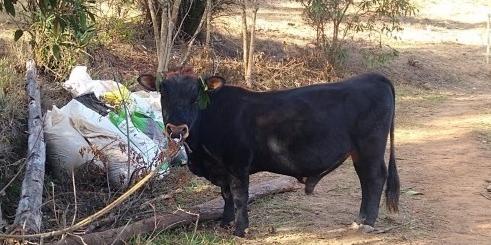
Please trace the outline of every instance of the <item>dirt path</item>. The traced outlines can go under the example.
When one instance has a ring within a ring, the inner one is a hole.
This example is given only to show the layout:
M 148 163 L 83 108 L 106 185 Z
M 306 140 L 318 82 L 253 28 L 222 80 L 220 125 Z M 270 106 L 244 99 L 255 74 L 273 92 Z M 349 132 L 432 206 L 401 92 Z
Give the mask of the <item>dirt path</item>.
M 421 126 L 407 131 L 403 131 L 400 138 L 406 139 L 398 146 L 399 154 L 404 160 L 400 160 L 401 178 L 405 187 L 425 194 L 417 197 L 405 196 L 407 208 L 412 215 L 427 225 L 426 229 L 429 237 L 422 241 L 430 243 L 459 244 L 465 243 L 472 244 L 489 244 L 491 240 L 491 213 L 489 209 L 491 201 L 481 195 L 490 196 L 485 189 L 487 180 L 491 179 L 491 153 L 487 135 L 491 125 L 491 93 L 486 93 L 473 96 L 469 94 L 452 98 L 438 106 L 418 113 L 422 122 Z M 416 136 L 403 138 L 404 134 Z

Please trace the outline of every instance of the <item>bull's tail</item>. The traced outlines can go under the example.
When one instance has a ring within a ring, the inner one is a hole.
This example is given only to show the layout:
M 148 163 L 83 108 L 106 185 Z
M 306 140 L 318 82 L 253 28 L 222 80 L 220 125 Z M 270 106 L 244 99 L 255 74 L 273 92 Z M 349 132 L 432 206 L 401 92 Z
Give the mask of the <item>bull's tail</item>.
M 398 207 L 400 191 L 400 182 L 396 165 L 394 143 L 394 131 L 395 109 L 395 91 L 392 85 L 392 89 L 394 101 L 394 107 L 391 125 L 390 132 L 390 155 L 388 167 L 388 174 L 385 193 L 386 195 L 386 208 L 391 212 L 398 212 Z

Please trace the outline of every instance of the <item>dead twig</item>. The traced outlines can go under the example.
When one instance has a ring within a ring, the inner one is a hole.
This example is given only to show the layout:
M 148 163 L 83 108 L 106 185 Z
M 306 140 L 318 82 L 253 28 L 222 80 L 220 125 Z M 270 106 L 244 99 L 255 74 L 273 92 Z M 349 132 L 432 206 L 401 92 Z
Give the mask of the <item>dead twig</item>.
M 71 225 L 73 226 L 76 220 L 78 209 L 77 197 L 76 186 L 74 173 L 74 169 L 72 167 L 71 175 L 72 179 L 72 183 L 74 199 L 74 212 Z
M 491 197 L 489 197 L 481 192 L 479 194 L 489 200 L 491 200 Z
M 200 219 L 200 215 L 199 213 L 195 213 L 181 209 L 180 207 L 178 210 L 179 211 L 184 212 L 188 214 L 196 216 L 196 220 L 195 222 L 193 231 L 192 236 L 190 243 L 192 244 L 197 232 L 198 224 L 198 223 Z
M 54 183 L 52 182 L 50 182 L 51 186 L 52 196 L 53 207 L 53 211 L 55 218 L 57 224 L 60 225 L 59 223 L 59 219 L 57 209 L 56 209 L 55 192 Z
M 11 179 L 0 191 L 0 196 L 4 196 L 7 189 L 13 182 L 18 176 L 22 171 L 24 169 L 25 163 L 23 163 L 20 168 L 19 168 L 17 172 Z M 14 165 L 20 162 L 25 160 L 25 158 L 24 158 L 17 160 L 14 164 Z

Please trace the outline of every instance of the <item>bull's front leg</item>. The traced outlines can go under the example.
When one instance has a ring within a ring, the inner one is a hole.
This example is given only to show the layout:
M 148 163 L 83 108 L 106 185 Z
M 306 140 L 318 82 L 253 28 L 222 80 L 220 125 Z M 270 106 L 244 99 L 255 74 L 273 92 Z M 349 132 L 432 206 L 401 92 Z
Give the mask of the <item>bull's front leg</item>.
M 232 195 L 229 184 L 225 184 L 225 185 L 221 187 L 221 193 L 222 197 L 224 200 L 224 208 L 222 216 L 221 226 L 224 227 L 228 226 L 234 219 L 234 203 Z
M 235 229 L 233 234 L 237 236 L 242 237 L 245 235 L 245 231 L 249 225 L 247 205 L 248 205 L 248 196 L 249 178 L 248 174 L 239 177 L 231 176 L 230 187 L 231 192 L 233 197 L 233 201 L 235 209 Z

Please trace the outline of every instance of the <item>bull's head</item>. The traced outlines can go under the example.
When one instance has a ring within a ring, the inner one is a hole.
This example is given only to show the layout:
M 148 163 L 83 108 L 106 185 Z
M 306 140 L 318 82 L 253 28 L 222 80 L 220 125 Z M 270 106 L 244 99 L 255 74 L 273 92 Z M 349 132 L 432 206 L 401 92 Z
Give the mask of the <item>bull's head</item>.
M 209 94 L 221 88 L 225 82 L 224 78 L 217 76 L 212 76 L 205 79 L 193 75 L 192 73 L 179 71 L 166 74 L 166 78 L 158 79 L 156 76 L 148 74 L 141 75 L 137 80 L 145 89 L 152 91 L 159 91 L 161 95 L 162 114 L 165 124 L 165 133 L 171 138 L 175 138 L 184 139 L 188 137 L 190 133 L 190 129 L 194 126 L 200 110 L 205 108 L 209 102 Z

